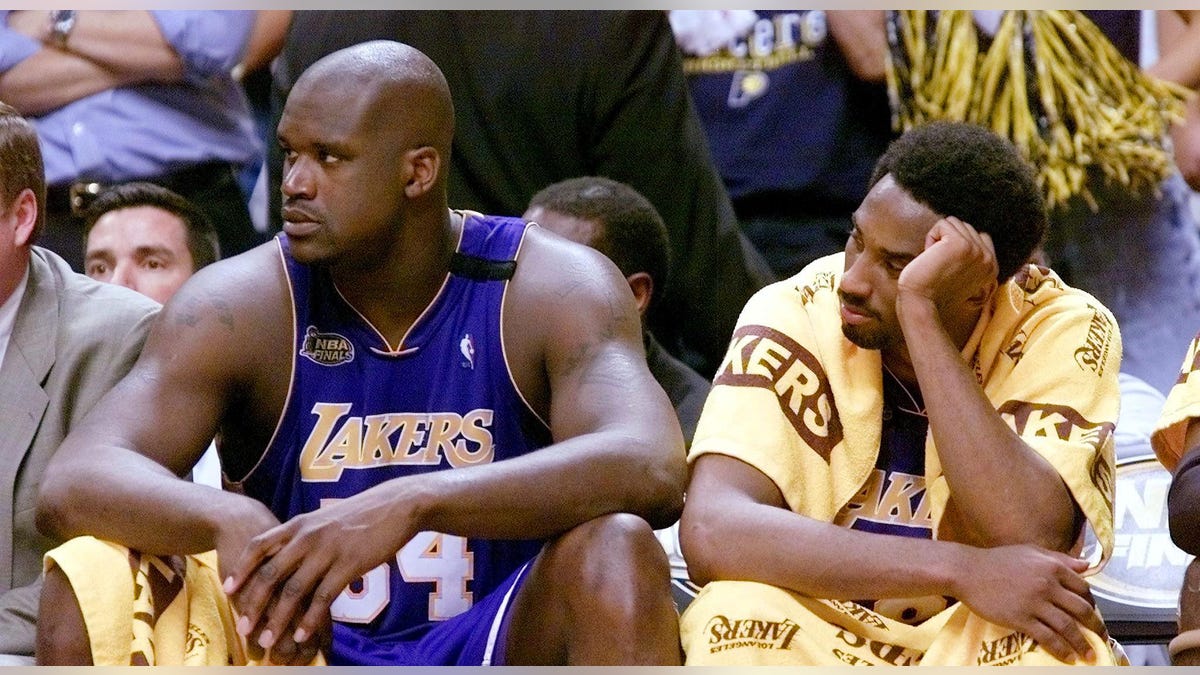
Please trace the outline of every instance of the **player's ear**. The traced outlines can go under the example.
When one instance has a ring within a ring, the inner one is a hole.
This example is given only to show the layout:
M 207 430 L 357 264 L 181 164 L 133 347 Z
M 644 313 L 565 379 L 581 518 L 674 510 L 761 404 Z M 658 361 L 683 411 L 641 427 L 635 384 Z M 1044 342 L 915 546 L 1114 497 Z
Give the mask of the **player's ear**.
M 645 272 L 636 272 L 626 278 L 634 295 L 634 298 L 640 315 L 644 316 L 649 307 L 654 290 L 653 281 L 649 274 Z
M 434 148 L 430 146 L 424 146 L 407 151 L 402 158 L 407 165 L 407 172 L 408 177 L 405 187 L 405 194 L 410 199 L 415 199 L 429 192 L 436 183 L 440 173 L 441 163 L 440 153 Z

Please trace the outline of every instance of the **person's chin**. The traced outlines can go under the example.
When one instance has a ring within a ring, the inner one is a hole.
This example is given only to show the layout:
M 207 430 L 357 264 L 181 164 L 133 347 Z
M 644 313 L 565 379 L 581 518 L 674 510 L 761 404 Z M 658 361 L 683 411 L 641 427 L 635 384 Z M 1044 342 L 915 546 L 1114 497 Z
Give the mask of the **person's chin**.
M 292 258 L 302 264 L 311 264 L 323 262 L 325 256 L 313 240 L 301 237 L 293 237 L 289 236 L 289 246 Z
M 886 341 L 882 335 L 871 331 L 865 330 L 860 326 L 843 323 L 842 328 L 843 335 L 852 343 L 861 348 L 871 350 L 880 350 L 886 345 Z

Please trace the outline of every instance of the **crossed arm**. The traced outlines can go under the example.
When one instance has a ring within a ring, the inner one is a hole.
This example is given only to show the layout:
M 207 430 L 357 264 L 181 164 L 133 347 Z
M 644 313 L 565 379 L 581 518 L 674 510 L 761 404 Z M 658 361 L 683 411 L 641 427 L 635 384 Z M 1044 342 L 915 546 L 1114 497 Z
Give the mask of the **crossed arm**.
M 0 76 L 0 97 L 28 115 L 38 115 L 79 99 L 111 88 L 144 82 L 174 82 L 182 79 L 184 70 L 183 61 L 165 39 L 149 12 L 142 10 L 114 11 L 82 11 L 77 14 L 77 23 L 69 38 L 69 51 L 45 44 L 49 37 L 49 24 L 46 11 L 25 10 L 9 13 L 8 28 L 44 44 L 41 49 Z
M 885 13 L 881 10 L 828 10 L 826 14 L 830 33 L 851 69 L 858 78 L 868 82 L 884 82 L 886 73 L 885 65 L 888 49 L 885 24 Z

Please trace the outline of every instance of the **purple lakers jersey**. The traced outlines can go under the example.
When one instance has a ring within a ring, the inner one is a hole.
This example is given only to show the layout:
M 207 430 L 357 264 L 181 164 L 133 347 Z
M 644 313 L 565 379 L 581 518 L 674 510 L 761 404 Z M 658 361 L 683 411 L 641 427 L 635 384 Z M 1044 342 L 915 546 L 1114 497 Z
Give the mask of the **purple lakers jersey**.
M 527 225 L 518 219 L 486 217 L 466 211 L 460 242 L 441 290 L 398 345 L 393 347 L 342 297 L 325 269 L 297 263 L 291 256 L 286 236 L 277 240 L 293 298 L 295 335 L 291 389 L 275 435 L 262 459 L 242 484 L 247 494 L 267 504 L 280 520 L 317 509 L 324 503 L 350 497 L 392 478 L 482 465 L 525 454 L 549 443 L 549 431 L 519 395 L 506 363 L 501 330 L 501 305 Z M 479 540 L 422 531 L 391 559 L 348 587 L 331 606 L 336 631 L 331 662 L 362 663 L 421 637 L 435 622 L 464 613 L 539 551 L 542 542 Z

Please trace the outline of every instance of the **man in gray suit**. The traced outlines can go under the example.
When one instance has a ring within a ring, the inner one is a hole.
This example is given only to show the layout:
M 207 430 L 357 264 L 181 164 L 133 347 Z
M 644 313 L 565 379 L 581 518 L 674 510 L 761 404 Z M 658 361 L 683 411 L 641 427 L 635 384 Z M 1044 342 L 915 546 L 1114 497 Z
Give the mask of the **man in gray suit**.
M 34 526 L 35 501 L 45 466 L 71 427 L 80 420 L 100 397 L 127 372 L 139 354 L 158 304 L 130 290 L 97 282 L 75 273 L 59 256 L 33 245 L 44 222 L 45 180 L 36 130 L 10 106 L 0 103 L 0 664 L 33 664 L 42 554 L 59 543 L 41 535 Z

